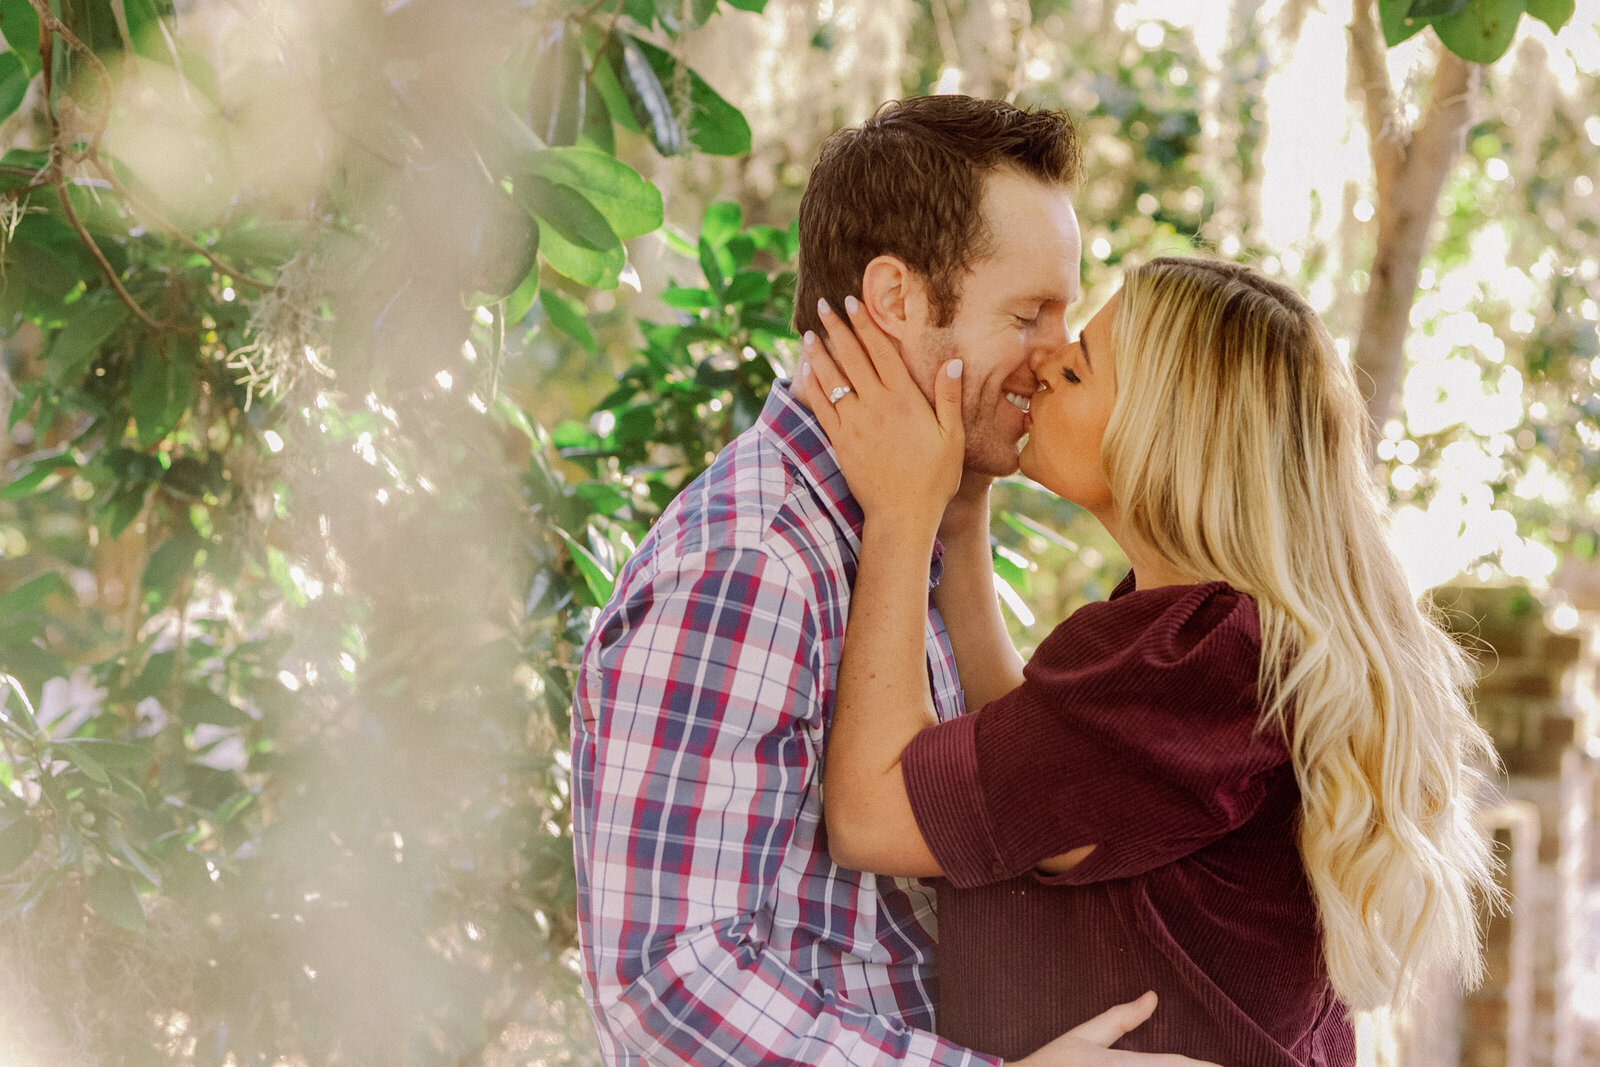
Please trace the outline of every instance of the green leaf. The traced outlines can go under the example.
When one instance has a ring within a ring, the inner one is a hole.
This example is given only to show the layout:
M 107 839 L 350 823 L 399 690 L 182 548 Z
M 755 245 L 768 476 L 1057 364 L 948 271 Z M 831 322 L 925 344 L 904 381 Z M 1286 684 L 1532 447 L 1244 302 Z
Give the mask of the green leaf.
M 1542 21 L 1554 32 L 1559 32 L 1571 19 L 1575 12 L 1575 0 L 1528 0 L 1526 11 L 1529 15 Z
M 179 709 L 180 718 L 187 724 L 206 723 L 227 727 L 245 726 L 253 722 L 250 716 L 231 702 L 202 685 L 192 685 L 184 690 L 183 701 Z
M 622 12 L 643 26 L 648 27 L 652 24 L 656 17 L 656 9 L 654 0 L 623 0 L 622 7 Z
M 230 822 L 239 814 L 255 799 L 255 795 L 247 790 L 236 793 L 214 811 L 213 820 L 216 825 L 223 826 Z
M 666 305 L 683 310 L 693 311 L 717 306 L 717 300 L 708 290 L 698 288 L 669 287 L 662 292 L 660 299 Z
M 690 28 L 695 28 L 704 25 L 714 12 L 717 6 L 718 0 L 690 0 L 689 8 Z
M 540 288 L 540 278 L 537 265 L 526 276 L 512 293 L 505 297 L 502 306 L 502 313 L 507 324 L 512 325 L 520 324 L 537 301 Z M 535 222 L 533 246 L 537 249 L 538 243 L 538 228 Z
M 163 606 L 168 601 L 182 579 L 193 570 L 197 553 L 206 546 L 203 540 L 189 531 L 180 531 L 167 538 L 148 558 L 141 579 L 141 588 L 148 594 L 155 594 Z
M 600 251 L 580 247 L 566 240 L 553 226 L 541 230 L 540 252 L 550 266 L 562 275 L 590 288 L 613 289 L 617 287 L 620 274 L 626 264 L 626 253 L 620 242 L 612 249 Z
M 661 154 L 669 156 L 681 153 L 685 147 L 684 130 L 676 115 L 671 98 L 645 44 L 629 34 L 619 33 L 614 37 L 601 58 L 608 63 L 625 94 L 626 102 L 634 120 Z
M 1406 14 L 1408 18 L 1415 19 L 1445 17 L 1456 15 L 1469 4 L 1472 0 L 1414 0 Z
M 86 889 L 86 900 L 96 913 L 117 925 L 136 933 L 143 934 L 146 928 L 145 913 L 141 902 L 128 876 L 118 868 L 107 863 L 102 865 L 90 879 Z
M 171 398 L 172 370 L 170 360 L 152 345 L 142 345 L 135 358 L 129 392 L 129 403 L 136 424 L 138 445 L 142 448 L 149 448 L 166 436 L 171 427 L 164 422 Z
M 1408 39 L 1429 25 L 1428 20 L 1412 18 L 1409 13 L 1413 0 L 1378 0 L 1380 23 L 1386 45 L 1391 48 Z
M 580 36 L 575 27 L 563 19 L 553 22 L 539 43 L 528 101 L 528 118 L 533 130 L 546 145 L 560 146 L 575 144 L 584 125 L 588 82 Z
M 33 818 L 25 814 L 0 829 L 0 876 L 7 875 L 25 862 L 35 852 L 39 839 L 37 826 Z
M 490 303 L 504 298 L 516 290 L 528 275 L 536 271 L 540 229 L 537 224 L 513 197 L 497 184 L 489 187 L 490 201 L 485 211 L 474 217 L 470 244 L 476 268 L 473 284 L 477 295 L 476 303 Z
M 24 893 L 12 903 L 5 913 L 0 913 L 0 918 L 8 918 L 14 915 L 25 915 L 48 893 L 63 879 L 66 873 L 56 867 L 43 872 L 32 882 Z
M 583 126 L 577 145 L 595 149 L 610 155 L 615 155 L 615 135 L 611 113 L 611 98 L 623 101 L 624 93 L 608 63 L 596 62 L 589 77 L 596 90 L 586 101 Z M 630 114 L 627 121 L 633 121 Z
M 1506 52 L 1512 41 L 1525 6 L 1525 0 L 1472 0 L 1459 14 L 1446 18 L 1434 19 L 1431 24 L 1441 40 L 1450 50 L 1467 61 L 1487 64 L 1496 61 Z
M 113 539 L 121 535 L 143 510 L 151 485 L 148 481 L 120 485 L 113 493 L 101 513 L 100 518 L 105 524 L 107 531 Z
M 33 75 L 16 52 L 0 52 L 0 121 L 7 119 L 20 107 L 26 95 Z
M 86 776 L 102 786 L 109 786 L 110 780 L 103 766 L 77 742 L 62 742 L 54 745 L 53 750 L 55 755 L 68 761 Z
M 740 271 L 729 285 L 725 294 L 725 300 L 729 303 L 760 305 L 771 299 L 773 292 L 771 280 L 761 271 Z
M 726 0 L 730 7 L 745 11 L 759 14 L 763 12 L 768 0 Z
M 72 825 L 62 825 L 58 823 L 57 837 L 56 863 L 58 868 L 65 868 L 75 866 L 82 861 L 83 853 L 83 834 Z
M 711 290 L 720 297 L 725 292 L 726 280 L 716 249 L 703 237 L 698 244 L 699 261 L 705 278 Z
M 538 174 L 526 174 L 517 176 L 514 195 L 524 209 L 537 217 L 541 224 L 541 232 L 547 237 L 551 228 L 570 244 L 594 251 L 603 252 L 619 246 L 619 237 L 614 233 L 605 217 L 583 194 L 568 186 L 554 183 Z
M 153 751 L 145 745 L 100 738 L 76 738 L 70 743 L 77 748 L 92 752 L 96 761 L 103 766 L 140 767 L 146 765 L 155 758 Z
M 159 889 L 161 885 L 161 876 L 139 850 L 129 843 L 115 822 L 108 820 L 104 824 L 104 836 L 112 852 L 124 859 L 153 888 Z
M 0 32 L 5 38 L 12 52 L 27 69 L 30 75 L 39 73 L 42 69 L 40 25 L 37 13 L 27 0 L 0 0 Z
M 139 673 L 121 696 L 134 704 L 145 698 L 154 697 L 166 690 L 171 681 L 176 664 L 176 650 L 170 650 L 149 656 Z
M 629 503 L 629 497 L 613 486 L 600 482 L 584 482 L 575 487 L 575 494 L 589 505 L 593 512 L 607 516 L 612 515 Z
M 663 203 L 659 189 L 625 164 L 608 154 L 588 148 L 573 147 L 546 150 L 535 154 L 527 165 L 533 174 L 578 192 L 603 215 L 607 224 L 617 237 L 627 239 L 655 231 L 663 222 Z
M 25 240 L 19 224 L 18 232 L 5 248 L 3 273 L 0 277 L 0 298 L 8 314 L 19 310 L 36 322 L 60 324 L 63 298 L 77 286 L 79 277 L 71 260 L 56 249 L 39 245 Z M 43 216 L 26 216 L 23 223 Z
M 689 95 L 687 125 L 689 141 L 703 152 L 715 155 L 743 155 L 751 150 L 751 130 L 743 115 L 717 93 L 694 70 L 688 70 Z M 644 41 L 629 38 L 646 58 L 657 77 L 657 84 L 675 85 L 680 65 L 668 52 Z
M 306 224 L 295 222 L 268 222 L 246 227 L 229 228 L 210 246 L 210 250 L 216 255 L 230 262 L 258 262 L 265 266 L 279 266 L 293 256 L 306 241 L 311 232 Z
M 79 377 L 99 353 L 103 343 L 129 318 L 129 309 L 109 294 L 97 294 L 74 305 L 66 324 L 57 335 L 46 358 L 46 376 L 54 386 L 60 387 Z
M 621 46 L 614 41 L 608 41 L 605 49 L 598 54 L 590 72 L 590 78 L 595 94 L 588 103 L 592 112 L 597 102 L 603 106 L 608 121 L 632 133 L 644 134 L 644 128 L 635 116 L 633 103 L 628 89 L 624 88 L 623 81 L 625 77 Z M 595 143 L 591 146 L 608 152 L 614 149 L 614 131 L 608 129 L 602 132 L 594 128 L 594 122 L 586 121 L 585 136 Z
M 52 595 L 59 595 L 75 601 L 75 593 L 72 587 L 60 573 L 52 571 L 41 575 L 15 588 L 0 596 L 0 618 L 9 620 L 36 612 L 42 607 L 46 598 Z
M 226 486 L 225 472 L 221 453 L 209 450 L 198 454 L 186 453 L 171 460 L 170 467 L 163 472 L 159 467 L 152 471 L 146 466 L 147 476 L 152 480 L 159 479 L 169 491 L 194 499 L 203 499 L 207 494 L 220 495 Z
M 124 5 L 129 29 L 136 51 L 148 58 L 163 62 L 171 62 L 156 25 L 160 15 L 154 0 L 127 0 Z
M 701 237 L 715 247 L 722 247 L 739 232 L 742 220 L 742 210 L 736 202 L 721 201 L 708 205 L 702 220 Z
M 598 343 L 586 320 L 586 312 L 582 304 L 547 287 L 540 291 L 539 302 L 551 324 L 576 341 L 591 353 L 598 352 Z
M 0 714 L 12 722 L 19 723 L 30 735 L 38 732 L 40 728 L 32 713 L 30 703 L 25 692 L 18 687 L 18 680 L 0 676 Z M 12 699 L 13 689 L 17 689 L 15 703 Z
M 596 606 L 607 604 L 614 587 L 614 576 L 608 572 L 594 555 L 565 531 L 557 528 L 556 533 L 567 543 L 572 557 Z

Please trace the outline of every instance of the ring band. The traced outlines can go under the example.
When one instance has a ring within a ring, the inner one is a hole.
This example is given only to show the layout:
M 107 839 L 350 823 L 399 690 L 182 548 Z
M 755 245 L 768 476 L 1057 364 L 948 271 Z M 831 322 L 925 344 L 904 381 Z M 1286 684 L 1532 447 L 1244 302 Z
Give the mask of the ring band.
M 828 398 L 830 402 L 835 404 L 853 391 L 851 386 L 847 384 L 836 387 L 830 391 Z

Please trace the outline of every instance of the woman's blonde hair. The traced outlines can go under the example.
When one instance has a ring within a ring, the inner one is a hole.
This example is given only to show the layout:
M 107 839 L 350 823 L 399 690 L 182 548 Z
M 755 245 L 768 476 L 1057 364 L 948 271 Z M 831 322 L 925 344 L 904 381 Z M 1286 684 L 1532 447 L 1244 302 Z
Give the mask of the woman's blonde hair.
M 1490 847 L 1474 818 L 1479 789 L 1496 761 L 1491 743 L 1468 709 L 1465 694 L 1474 677 L 1469 659 L 1421 607 L 1385 538 L 1381 506 L 1365 459 L 1368 419 L 1354 382 L 1319 318 L 1294 291 L 1238 264 L 1163 257 L 1129 273 L 1113 323 L 1117 395 L 1102 445 L 1105 467 L 1121 524 L 1181 569 L 1203 580 L 1223 580 L 1255 599 L 1261 619 L 1263 724 L 1285 730 L 1302 796 L 1298 846 L 1319 910 L 1329 980 L 1348 1007 L 1363 1010 L 1409 1001 L 1421 976 L 1442 963 L 1474 983 L 1482 973 L 1476 908 L 1499 897 Z

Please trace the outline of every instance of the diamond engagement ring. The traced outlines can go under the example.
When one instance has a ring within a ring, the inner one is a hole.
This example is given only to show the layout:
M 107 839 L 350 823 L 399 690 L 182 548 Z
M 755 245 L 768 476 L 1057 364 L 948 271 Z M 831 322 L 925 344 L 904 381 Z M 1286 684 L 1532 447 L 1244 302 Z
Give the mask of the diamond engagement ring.
M 851 385 L 841 385 L 831 390 L 828 397 L 831 403 L 835 404 L 853 391 Z

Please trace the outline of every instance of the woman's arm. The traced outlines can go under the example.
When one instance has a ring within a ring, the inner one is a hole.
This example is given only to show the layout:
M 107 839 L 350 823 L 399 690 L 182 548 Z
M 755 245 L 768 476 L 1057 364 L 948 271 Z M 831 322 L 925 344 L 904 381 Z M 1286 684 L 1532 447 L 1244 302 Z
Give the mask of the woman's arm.
M 964 475 L 960 489 L 947 507 L 937 535 L 944 547 L 944 575 L 932 596 L 952 643 L 967 710 L 974 711 L 1022 684 L 1024 661 L 1013 645 L 1003 619 L 994 585 L 995 580 L 990 543 L 989 476 L 969 472 Z
M 911 379 L 897 350 L 857 304 L 850 308 L 856 335 L 824 305 L 820 310 L 833 348 L 832 358 L 809 332 L 806 338 L 806 371 L 800 393 L 823 425 L 865 519 L 846 636 L 836 682 L 822 781 L 829 853 L 842 866 L 888 874 L 930 876 L 941 873 L 916 824 L 900 770 L 900 753 L 917 733 L 936 722 L 926 662 L 928 564 L 944 507 L 959 485 L 964 439 L 960 416 L 960 361 L 936 371 L 937 415 Z M 872 417 L 844 418 L 850 405 L 864 405 Z M 844 383 L 854 391 L 833 402 L 828 395 Z
M 843 867 L 897 875 L 934 876 L 942 873 L 916 823 L 900 768 L 900 753 L 921 730 L 936 723 L 926 664 L 927 563 L 933 547 L 933 527 L 868 516 L 837 684 L 824 768 L 824 806 L 830 855 Z
M 901 770 L 901 753 L 916 735 L 936 723 L 926 663 L 927 568 L 935 533 L 949 516 L 944 506 L 959 485 L 963 443 L 959 362 L 938 370 L 935 385 L 937 411 L 930 409 L 893 348 L 868 317 L 851 308 L 855 335 L 824 307 L 820 310 L 838 363 L 807 334 L 807 363 L 798 392 L 818 416 L 865 516 L 861 551 L 835 693 L 824 766 L 824 807 L 830 855 L 843 866 L 893 875 L 932 876 L 943 873 L 917 824 Z M 1089 850 L 1083 849 L 1041 864 L 1053 872 L 1067 869 Z M 838 403 L 850 405 L 840 413 L 828 393 L 849 383 L 857 396 L 844 395 Z M 981 525 L 982 573 L 992 573 L 987 553 L 987 522 Z

